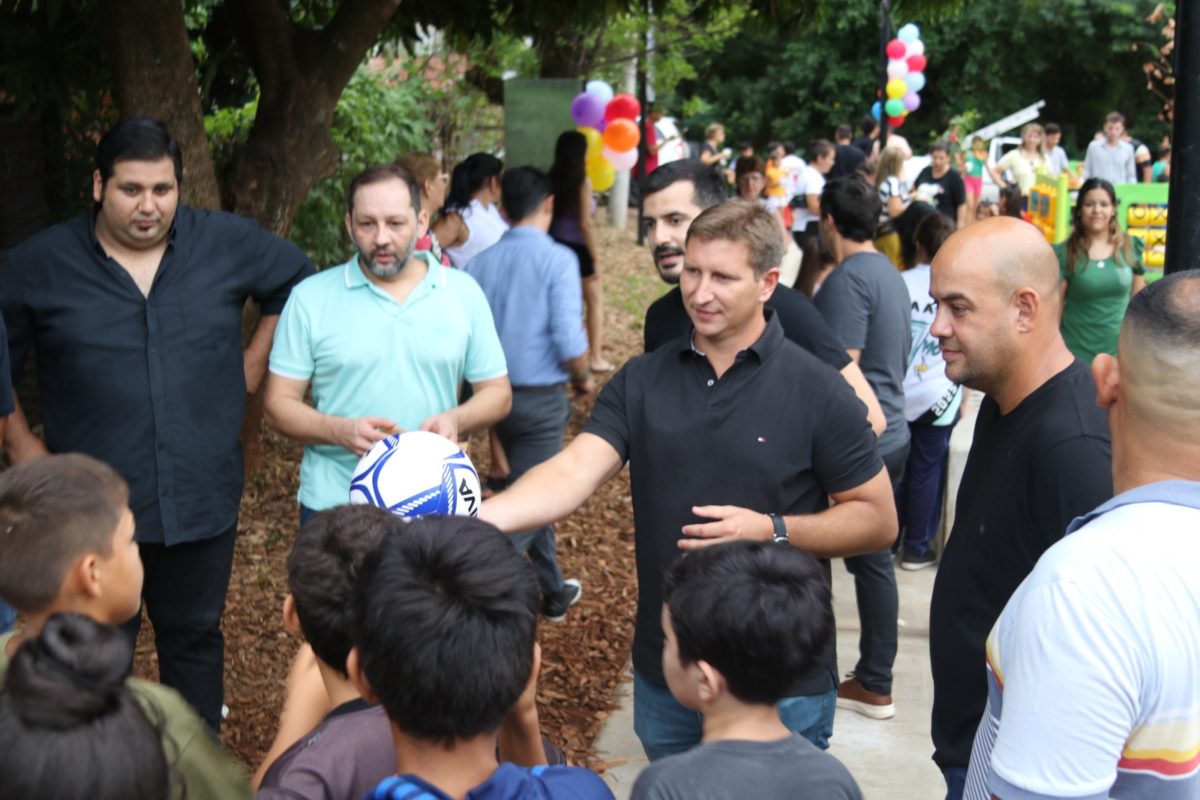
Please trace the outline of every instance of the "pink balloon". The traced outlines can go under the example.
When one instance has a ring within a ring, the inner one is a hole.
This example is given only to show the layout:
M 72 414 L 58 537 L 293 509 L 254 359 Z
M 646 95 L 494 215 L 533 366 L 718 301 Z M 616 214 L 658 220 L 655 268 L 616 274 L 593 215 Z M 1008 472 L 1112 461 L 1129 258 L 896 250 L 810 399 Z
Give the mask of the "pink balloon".
M 605 147 L 602 152 L 605 159 L 608 160 L 617 171 L 627 171 L 633 169 L 637 162 L 638 156 L 638 151 L 636 147 L 625 151 L 613 151 L 610 147 Z
M 918 94 L 910 91 L 904 96 L 903 101 L 905 109 L 909 112 L 912 112 L 918 109 L 920 105 L 920 99 Z
M 927 60 L 924 55 L 917 54 L 911 55 L 906 59 L 908 69 L 912 72 L 919 72 L 923 71 L 927 64 Z
M 898 39 L 893 39 L 886 45 L 886 53 L 889 59 L 902 59 L 906 56 L 907 49 L 906 45 Z

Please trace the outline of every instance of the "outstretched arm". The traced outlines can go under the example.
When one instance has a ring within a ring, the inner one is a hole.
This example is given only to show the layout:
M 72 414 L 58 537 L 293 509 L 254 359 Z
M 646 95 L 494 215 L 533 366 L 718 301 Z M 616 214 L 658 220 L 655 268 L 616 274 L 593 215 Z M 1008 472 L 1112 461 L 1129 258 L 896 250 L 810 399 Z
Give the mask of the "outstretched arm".
M 621 469 L 623 462 L 616 450 L 600 436 L 581 432 L 562 452 L 523 475 L 512 487 L 484 502 L 479 517 L 506 532 L 524 531 L 554 522 L 572 513 L 600 486 Z

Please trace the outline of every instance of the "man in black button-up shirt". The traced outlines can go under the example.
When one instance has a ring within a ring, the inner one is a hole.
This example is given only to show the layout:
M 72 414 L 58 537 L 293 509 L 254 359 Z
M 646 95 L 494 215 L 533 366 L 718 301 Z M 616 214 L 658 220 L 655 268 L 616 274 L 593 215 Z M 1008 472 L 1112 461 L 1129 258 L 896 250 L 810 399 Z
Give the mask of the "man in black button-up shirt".
M 182 166 L 178 147 L 161 122 L 138 117 L 118 124 L 100 142 L 93 190 L 96 207 L 92 213 L 52 227 L 14 249 L 0 271 L 0 303 L 7 328 L 13 373 L 19 377 L 28 351 L 34 348 L 45 442 L 33 436 L 20 413 L 14 415 L 6 444 L 16 462 L 53 452 L 82 451 L 110 463 L 128 480 L 146 574 L 144 596 L 155 631 L 162 681 L 180 691 L 215 729 L 220 722 L 223 648 L 220 623 L 231 566 L 243 473 L 239 438 L 246 396 L 262 380 L 275 324 L 292 286 L 314 270 L 300 249 L 264 231 L 248 218 L 178 206 Z M 243 357 L 241 312 L 248 296 L 260 303 L 263 316 Z
M 861 402 L 837 372 L 787 339 L 774 316 L 765 316 L 763 303 L 775 288 L 783 245 L 777 222 L 765 209 L 733 201 L 708 209 L 691 224 L 680 286 L 694 328 L 674 342 L 631 361 L 607 383 L 585 428 L 562 453 L 530 471 L 510 489 L 484 504 L 481 516 L 508 531 L 522 530 L 565 517 L 626 462 L 630 464 L 639 586 L 639 603 L 633 655 L 635 674 L 635 726 L 650 759 L 688 750 L 701 740 L 701 720 L 670 697 L 662 671 L 662 575 L 681 552 L 735 539 L 776 540 L 826 558 L 877 550 L 895 538 L 897 522 L 890 486 Z M 825 748 L 832 730 L 836 669 L 829 651 L 811 674 L 790 676 L 790 695 L 779 707 L 784 724 Z

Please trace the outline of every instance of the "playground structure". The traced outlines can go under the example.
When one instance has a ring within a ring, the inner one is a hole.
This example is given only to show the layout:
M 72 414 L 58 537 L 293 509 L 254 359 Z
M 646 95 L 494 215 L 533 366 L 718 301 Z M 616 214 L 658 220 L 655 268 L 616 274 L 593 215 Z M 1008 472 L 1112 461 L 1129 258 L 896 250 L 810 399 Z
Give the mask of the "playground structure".
M 1153 272 L 1146 277 L 1160 277 L 1165 261 L 1168 214 L 1167 208 L 1169 188 L 1167 183 L 1123 183 L 1114 186 L 1118 201 L 1117 218 L 1119 226 L 1130 235 L 1142 239 L 1145 246 L 1143 260 L 1146 267 Z M 1056 178 L 1040 175 L 1030 193 L 1028 207 L 1029 221 L 1041 230 L 1050 243 L 1057 243 L 1066 239 L 1070 233 L 1072 208 L 1076 199 L 1077 190 L 1071 187 L 1068 174 L 1064 172 Z

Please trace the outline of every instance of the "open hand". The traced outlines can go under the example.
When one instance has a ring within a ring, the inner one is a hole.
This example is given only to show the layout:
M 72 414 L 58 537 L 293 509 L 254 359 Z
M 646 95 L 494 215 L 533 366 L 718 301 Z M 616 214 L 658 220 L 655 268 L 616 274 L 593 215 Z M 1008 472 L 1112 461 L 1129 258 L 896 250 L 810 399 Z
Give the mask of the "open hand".
M 683 527 L 682 532 L 687 538 L 678 541 L 678 547 L 686 551 L 697 550 L 715 544 L 742 539 L 747 540 L 770 541 L 773 536 L 773 526 L 770 519 L 766 514 L 735 506 L 715 505 L 713 506 L 694 506 L 691 511 L 697 516 L 712 519 L 712 522 L 691 524 Z

